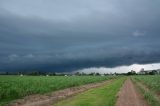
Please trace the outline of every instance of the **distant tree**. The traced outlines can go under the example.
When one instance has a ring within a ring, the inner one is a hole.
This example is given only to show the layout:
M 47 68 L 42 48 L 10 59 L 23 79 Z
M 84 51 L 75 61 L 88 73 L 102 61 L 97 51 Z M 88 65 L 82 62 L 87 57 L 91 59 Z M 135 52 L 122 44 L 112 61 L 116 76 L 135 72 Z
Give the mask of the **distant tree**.
M 101 74 L 97 72 L 97 73 L 94 74 L 97 76 L 99 76 Z
M 47 75 L 52 76 L 56 76 L 56 73 L 55 72 L 51 72 Z
M 6 72 L 5 75 L 9 75 L 9 72 Z
M 126 74 L 128 75 L 136 75 L 136 72 L 132 70 L 131 71 Z
M 81 75 L 80 72 L 76 72 L 75 74 L 76 76 L 80 76 Z
M 114 75 L 118 75 L 119 74 L 115 72 Z
M 148 73 L 150 74 L 148 75 L 154 75 L 154 72 L 152 71 Z
M 110 74 L 106 73 L 104 75 L 106 76 Z
M 132 75 L 132 73 L 130 72 L 128 72 L 127 75 Z
M 63 73 L 60 73 L 55 75 L 59 76 L 65 76 L 65 74 Z
M 82 76 L 86 76 L 87 74 L 83 72 L 81 74 Z
M 92 73 L 87 74 L 92 76 L 96 74 L 94 72 L 90 72 Z
M 28 75 L 38 76 L 41 75 L 46 75 L 46 73 L 44 72 L 36 71 L 32 71 L 34 72 L 29 72 Z
M 149 72 L 149 75 L 154 75 L 159 73 L 155 70 L 151 70 L 153 71 Z
M 19 75 L 24 74 L 24 73 L 20 71 L 16 74 Z
M 136 72 L 132 70 L 131 71 L 132 75 L 136 75 Z

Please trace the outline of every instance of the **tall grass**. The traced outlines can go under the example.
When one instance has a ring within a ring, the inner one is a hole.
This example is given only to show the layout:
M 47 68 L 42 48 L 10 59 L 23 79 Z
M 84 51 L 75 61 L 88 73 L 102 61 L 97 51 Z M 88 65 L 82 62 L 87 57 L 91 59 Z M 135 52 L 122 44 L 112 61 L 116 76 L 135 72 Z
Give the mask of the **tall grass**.
M 146 75 L 148 76 L 144 75 L 139 75 L 141 76 L 135 76 L 134 78 L 139 81 L 146 85 L 147 87 L 157 93 L 160 93 L 160 75 Z
M 30 95 L 35 94 L 41 94 L 57 90 L 62 89 L 69 87 L 78 86 L 84 84 L 96 82 L 105 80 L 110 79 L 113 77 L 99 76 L 66 76 L 68 77 L 62 76 L 48 76 L 50 77 L 42 76 L 22 76 L 24 77 L 16 76 L 0 76 L 0 104 L 2 104 L 5 102 L 6 102 L 19 98 Z
M 150 105 L 151 106 L 160 106 L 160 98 L 158 95 L 157 97 L 157 92 L 159 92 L 160 88 L 160 82 L 159 84 L 160 78 L 160 76 L 156 75 L 158 76 L 136 76 L 132 77 L 132 79 L 137 86 L 139 88 L 143 95 Z

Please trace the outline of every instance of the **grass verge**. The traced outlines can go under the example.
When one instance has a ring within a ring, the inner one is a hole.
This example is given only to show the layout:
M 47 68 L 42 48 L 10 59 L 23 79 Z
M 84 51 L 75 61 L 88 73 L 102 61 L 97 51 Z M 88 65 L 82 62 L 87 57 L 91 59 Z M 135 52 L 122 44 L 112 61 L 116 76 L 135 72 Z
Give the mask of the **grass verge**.
M 133 77 L 131 78 L 132 80 L 138 88 L 139 90 L 143 95 L 145 99 L 146 99 L 150 106 L 160 106 L 160 102 L 157 97 L 154 93 L 155 92 L 153 92 L 140 82 L 134 78 Z
M 65 100 L 63 100 L 54 105 L 55 106 L 114 106 L 116 102 L 117 98 L 117 96 L 116 96 L 119 90 L 126 79 L 126 77 L 122 77 L 122 78 L 117 79 L 111 83 L 108 84 L 102 87 L 92 89 L 80 94 L 78 94 L 78 95 L 71 98 L 69 98 Z

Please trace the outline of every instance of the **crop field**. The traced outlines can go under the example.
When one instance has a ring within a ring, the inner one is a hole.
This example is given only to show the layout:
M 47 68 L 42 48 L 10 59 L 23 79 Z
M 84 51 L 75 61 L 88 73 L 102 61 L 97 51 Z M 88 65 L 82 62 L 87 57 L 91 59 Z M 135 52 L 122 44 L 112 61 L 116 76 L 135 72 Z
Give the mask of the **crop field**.
M 146 99 L 151 106 L 160 106 L 160 94 L 159 96 L 160 92 L 160 75 L 142 75 L 138 76 L 134 76 L 133 79 L 137 84 L 141 90 L 141 91 L 144 95 Z
M 116 76 L 118 77 L 112 76 L 11 76 L 7 76 L 0 76 L 0 106 L 4 106 L 9 103 L 9 106 L 26 106 L 30 105 L 35 106 L 72 106 L 123 106 L 137 106 L 160 106 L 160 75 L 145 75 L 123 76 Z
M 160 75 L 153 75 L 155 76 L 151 75 L 147 75 L 149 76 L 143 75 L 145 76 L 136 76 L 135 79 L 139 81 L 140 81 L 146 85 L 148 85 L 146 86 L 150 88 L 148 89 L 151 89 L 156 92 L 159 93 L 160 93 Z
M 101 81 L 106 80 L 112 79 L 114 77 L 106 76 L 108 77 L 104 76 L 47 76 L 49 77 L 43 76 L 22 76 L 24 77 L 18 76 L 0 76 L 0 104 L 4 104 L 10 101 L 26 96 L 34 94 L 41 94 L 66 88 L 70 87 L 77 86 L 90 83 L 97 82 Z

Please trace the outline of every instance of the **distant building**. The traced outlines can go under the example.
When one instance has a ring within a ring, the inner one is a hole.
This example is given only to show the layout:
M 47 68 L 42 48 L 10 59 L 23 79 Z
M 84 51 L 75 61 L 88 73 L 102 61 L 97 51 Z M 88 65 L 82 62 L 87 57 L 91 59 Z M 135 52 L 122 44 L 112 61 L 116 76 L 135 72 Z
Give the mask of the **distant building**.
M 150 71 L 145 71 L 144 68 L 141 68 L 138 74 L 148 74 L 149 72 Z
M 144 68 L 142 68 L 139 70 L 143 72 L 144 70 Z
M 157 74 L 160 74 L 160 69 L 157 69 Z
M 140 70 L 138 74 L 143 74 L 144 75 L 146 74 L 149 75 L 147 74 L 152 75 L 160 74 L 160 69 L 156 69 L 158 70 Z
M 150 71 L 145 71 L 143 70 L 138 73 L 140 74 L 148 74 L 149 72 Z

